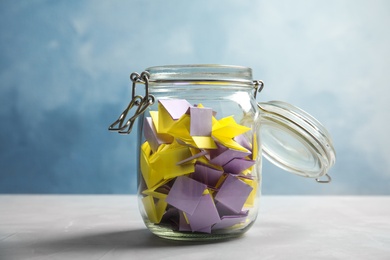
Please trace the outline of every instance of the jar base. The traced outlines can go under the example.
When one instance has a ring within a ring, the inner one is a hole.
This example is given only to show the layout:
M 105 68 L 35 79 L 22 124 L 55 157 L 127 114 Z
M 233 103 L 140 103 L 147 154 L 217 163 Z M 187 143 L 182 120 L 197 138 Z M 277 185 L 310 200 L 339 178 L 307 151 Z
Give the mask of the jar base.
M 160 225 L 158 225 L 151 223 L 145 223 L 148 229 L 155 235 L 161 238 L 171 240 L 181 241 L 208 242 L 220 240 L 227 240 L 237 238 L 241 236 L 252 226 L 253 222 L 243 228 L 239 229 L 233 229 L 213 231 L 212 233 L 208 233 L 179 231 L 172 230 L 171 228 Z

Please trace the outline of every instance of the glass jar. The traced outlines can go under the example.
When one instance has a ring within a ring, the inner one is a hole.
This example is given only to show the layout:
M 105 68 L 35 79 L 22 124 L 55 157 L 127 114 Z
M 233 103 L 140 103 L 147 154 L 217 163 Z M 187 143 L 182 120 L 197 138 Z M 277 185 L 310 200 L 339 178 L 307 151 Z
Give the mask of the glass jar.
M 139 117 L 138 142 L 138 194 L 140 211 L 146 225 L 151 232 L 160 237 L 179 240 L 204 240 L 229 238 L 239 236 L 246 232 L 256 220 L 261 191 L 262 169 L 262 154 L 280 167 L 303 176 L 316 178 L 317 182 L 329 182 L 328 169 L 334 164 L 335 156 L 332 142 L 326 130 L 312 117 L 300 109 L 283 102 L 256 103 L 256 94 L 263 88 L 263 82 L 252 80 L 252 69 L 245 67 L 217 65 L 153 66 L 141 74 L 134 73 L 130 76 L 133 83 L 132 101 L 116 122 L 108 129 L 129 134 L 135 121 Z M 136 86 L 139 82 L 145 85 L 144 95 L 137 95 Z M 317 179 L 324 175 L 328 177 L 326 181 Z

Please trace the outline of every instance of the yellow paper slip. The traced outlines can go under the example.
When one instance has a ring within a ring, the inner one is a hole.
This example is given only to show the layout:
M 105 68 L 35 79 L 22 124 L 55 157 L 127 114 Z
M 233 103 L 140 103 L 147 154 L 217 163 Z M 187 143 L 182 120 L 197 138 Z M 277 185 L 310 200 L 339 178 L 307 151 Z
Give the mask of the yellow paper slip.
M 185 114 L 180 118 L 180 119 L 171 124 L 169 128 L 167 129 L 167 133 L 177 138 L 184 140 L 191 140 L 190 131 L 190 121 L 191 119 L 189 115 Z
M 237 124 L 232 115 L 221 119 L 213 125 L 212 130 L 212 135 L 216 137 L 217 138 L 233 138 L 246 132 L 250 130 L 250 128 L 242 125 Z
M 216 136 L 215 137 L 219 143 L 220 143 L 224 146 L 231 149 L 245 152 L 249 152 L 248 150 L 239 144 L 231 138 Z
M 156 188 L 157 190 L 160 186 L 161 187 L 170 181 L 170 179 L 166 180 L 163 180 L 151 188 L 145 189 L 147 190 L 142 191 L 142 194 L 147 195 L 153 196 L 155 198 L 162 199 L 166 200 L 165 199 L 167 196 L 168 195 L 160 192 L 156 192 Z
M 156 129 L 159 134 L 163 134 L 167 133 L 168 130 L 174 123 L 175 122 L 170 115 L 163 106 L 159 103 L 158 106 L 158 118 L 157 122 L 158 126 Z
M 255 160 L 256 160 L 256 159 L 258 155 L 258 150 L 257 135 L 255 134 L 253 135 L 252 148 L 252 159 Z
M 159 153 L 155 153 L 153 157 L 153 162 L 150 163 L 151 168 L 158 173 L 156 177 L 152 175 L 151 178 L 161 179 L 159 178 L 167 179 L 179 176 L 190 173 L 194 171 L 194 164 L 189 164 L 177 165 L 177 163 L 188 158 L 192 156 L 191 152 L 188 147 L 184 146 L 180 146 L 173 149 L 168 149 L 163 151 Z
M 192 136 L 192 138 L 197 148 L 204 149 L 217 149 L 217 146 L 214 141 L 212 137 L 204 136 Z
M 152 169 L 152 166 L 150 162 L 150 157 L 151 159 L 150 152 L 151 150 L 149 145 L 146 141 L 141 147 L 140 162 L 140 167 L 143 178 L 148 188 L 150 188 L 154 186 L 161 181 L 162 181 L 163 177 L 163 176 L 159 175 L 156 171 Z
M 169 143 L 173 141 L 173 137 L 168 134 L 162 133 L 159 130 L 159 123 L 158 125 L 159 120 L 158 111 L 150 111 L 150 116 L 151 116 L 154 127 L 156 129 L 157 135 L 160 139 L 166 141 L 164 142 Z
M 154 198 L 151 196 L 147 196 L 143 198 L 142 199 L 142 200 L 144 208 L 149 220 L 153 223 L 160 223 L 160 222 L 165 211 L 167 206 L 167 204 L 164 199 L 159 199 L 157 203 L 155 205 Z

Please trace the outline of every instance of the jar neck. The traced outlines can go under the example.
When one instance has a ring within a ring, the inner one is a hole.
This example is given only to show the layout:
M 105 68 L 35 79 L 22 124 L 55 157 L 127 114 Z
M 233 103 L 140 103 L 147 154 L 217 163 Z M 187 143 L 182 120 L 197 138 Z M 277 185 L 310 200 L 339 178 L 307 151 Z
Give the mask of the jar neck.
M 151 84 L 151 88 L 160 84 L 194 84 L 199 85 L 203 84 L 220 85 L 240 85 L 243 87 L 253 87 L 252 69 L 247 67 L 222 65 L 172 65 L 170 66 L 160 66 L 147 68 L 146 70 L 150 75 L 149 81 Z

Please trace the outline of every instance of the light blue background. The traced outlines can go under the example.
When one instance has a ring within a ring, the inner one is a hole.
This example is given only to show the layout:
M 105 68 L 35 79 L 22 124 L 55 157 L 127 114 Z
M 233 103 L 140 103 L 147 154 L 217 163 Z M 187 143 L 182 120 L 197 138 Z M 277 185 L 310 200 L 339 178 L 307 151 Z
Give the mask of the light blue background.
M 255 78 L 265 80 L 266 86 L 258 101 L 284 100 L 308 111 L 323 123 L 332 134 L 337 152 L 336 166 L 330 171 L 334 181 L 328 185 L 321 185 L 312 180 L 285 173 L 269 163 L 264 164 L 263 194 L 390 194 L 389 126 L 390 62 L 390 1 L 325 0 L 317 1 L 179 1 L 2 1 L 0 8 L 0 193 L 136 193 L 135 158 L 135 132 L 126 137 L 107 131 L 108 124 L 114 121 L 129 101 L 130 93 L 129 73 L 154 65 L 208 63 L 240 65 L 253 68 Z

